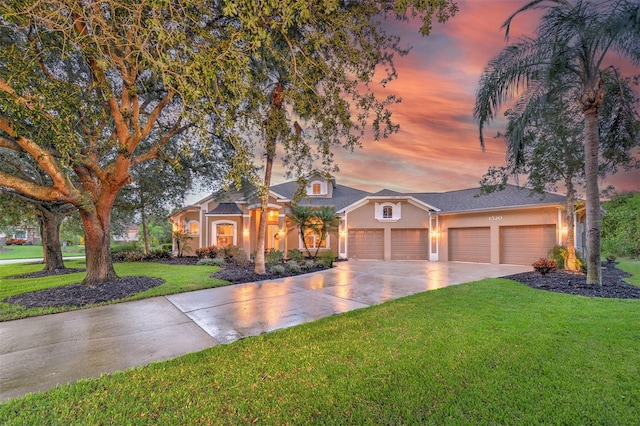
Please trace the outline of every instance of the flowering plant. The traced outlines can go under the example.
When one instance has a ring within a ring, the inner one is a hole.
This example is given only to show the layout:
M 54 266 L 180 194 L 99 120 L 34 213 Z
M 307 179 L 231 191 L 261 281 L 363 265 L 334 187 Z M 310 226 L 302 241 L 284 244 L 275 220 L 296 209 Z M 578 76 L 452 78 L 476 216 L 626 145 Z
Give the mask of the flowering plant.
M 541 258 L 532 264 L 535 271 L 539 272 L 542 276 L 557 269 L 557 264 L 555 260 L 545 258 Z

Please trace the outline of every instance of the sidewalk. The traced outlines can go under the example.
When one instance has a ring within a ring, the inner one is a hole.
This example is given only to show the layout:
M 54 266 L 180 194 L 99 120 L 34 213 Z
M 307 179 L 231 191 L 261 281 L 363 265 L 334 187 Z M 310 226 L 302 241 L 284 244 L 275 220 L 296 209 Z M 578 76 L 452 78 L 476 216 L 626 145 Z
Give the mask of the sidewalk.
M 58 385 L 147 364 L 267 332 L 296 325 L 420 292 L 490 277 L 497 277 L 531 270 L 529 266 L 416 261 L 340 261 L 335 268 L 321 272 L 276 280 L 234 285 L 38 317 L 0 323 L 0 401 L 49 389 Z

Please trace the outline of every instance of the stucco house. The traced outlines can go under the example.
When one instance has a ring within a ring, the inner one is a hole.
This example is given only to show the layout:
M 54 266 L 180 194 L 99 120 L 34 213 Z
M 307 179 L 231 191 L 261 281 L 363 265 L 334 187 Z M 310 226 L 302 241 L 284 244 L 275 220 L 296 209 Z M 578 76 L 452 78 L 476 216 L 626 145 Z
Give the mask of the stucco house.
M 384 189 L 373 193 L 338 184 L 334 178 L 327 179 L 320 174 L 313 174 L 308 181 L 306 196 L 297 203 L 303 205 L 333 207 L 341 219 L 339 233 L 329 236 L 320 249 L 331 248 L 340 258 L 350 259 L 459 261 L 485 263 L 529 264 L 546 255 L 549 249 L 557 244 L 566 244 L 565 197 L 557 194 L 531 194 L 529 190 L 509 185 L 505 190 L 482 196 L 478 188 L 446 192 L 402 193 Z M 256 250 L 256 242 L 260 204 L 258 198 L 232 191 L 211 195 L 171 215 L 174 228 L 188 231 L 189 237 L 185 255 L 193 255 L 197 248 L 214 245 L 220 247 L 231 245 L 239 246 L 249 255 Z M 298 230 L 290 226 L 287 219 L 298 185 L 296 181 L 272 186 L 269 196 L 266 249 L 274 248 L 286 252 L 292 248 L 304 249 Z M 306 238 L 308 247 L 315 248 L 320 239 L 311 232 Z M 583 244 L 579 237 L 576 242 L 578 250 Z

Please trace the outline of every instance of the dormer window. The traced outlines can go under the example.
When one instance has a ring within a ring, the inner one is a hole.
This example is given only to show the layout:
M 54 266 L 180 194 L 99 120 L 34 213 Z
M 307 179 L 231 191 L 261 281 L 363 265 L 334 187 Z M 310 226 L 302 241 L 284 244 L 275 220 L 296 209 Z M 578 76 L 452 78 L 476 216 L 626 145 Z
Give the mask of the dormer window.
M 380 222 L 397 222 L 401 217 L 401 203 L 399 202 L 397 203 L 385 202 L 383 203 L 375 203 L 375 219 Z
M 313 180 L 306 189 L 306 193 L 311 196 L 320 196 L 327 195 L 328 191 L 327 186 L 327 182 L 319 180 Z
M 393 207 L 388 205 L 383 207 L 383 219 L 392 219 L 393 217 Z

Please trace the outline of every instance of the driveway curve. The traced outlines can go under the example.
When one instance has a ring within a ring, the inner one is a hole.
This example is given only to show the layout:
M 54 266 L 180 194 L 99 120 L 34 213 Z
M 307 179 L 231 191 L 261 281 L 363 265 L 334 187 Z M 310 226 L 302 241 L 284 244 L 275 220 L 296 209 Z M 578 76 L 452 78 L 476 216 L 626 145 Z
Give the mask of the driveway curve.
M 38 317 L 0 323 L 0 401 L 30 393 L 43 391 L 58 385 L 150 363 L 271 331 L 292 326 L 417 293 L 481 279 L 503 276 L 531 270 L 529 266 L 417 261 L 351 261 L 337 263 L 335 268 L 321 272 L 276 280 L 234 285 Z

